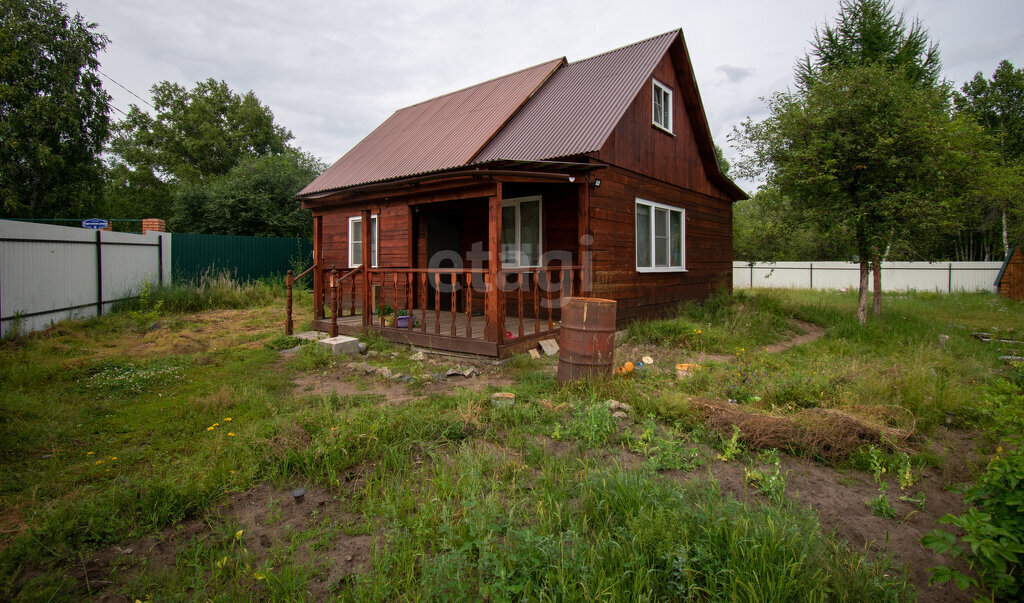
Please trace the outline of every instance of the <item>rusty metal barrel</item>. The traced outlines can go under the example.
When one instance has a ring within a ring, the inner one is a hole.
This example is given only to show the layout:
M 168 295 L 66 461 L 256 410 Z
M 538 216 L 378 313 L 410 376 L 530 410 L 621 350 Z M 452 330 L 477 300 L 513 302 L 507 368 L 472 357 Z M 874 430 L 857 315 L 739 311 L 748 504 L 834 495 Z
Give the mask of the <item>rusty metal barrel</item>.
M 559 362 L 556 381 L 561 385 L 573 380 L 603 378 L 611 375 L 614 363 L 614 338 L 617 301 L 594 298 L 573 297 L 564 299 L 562 303 L 559 348 Z

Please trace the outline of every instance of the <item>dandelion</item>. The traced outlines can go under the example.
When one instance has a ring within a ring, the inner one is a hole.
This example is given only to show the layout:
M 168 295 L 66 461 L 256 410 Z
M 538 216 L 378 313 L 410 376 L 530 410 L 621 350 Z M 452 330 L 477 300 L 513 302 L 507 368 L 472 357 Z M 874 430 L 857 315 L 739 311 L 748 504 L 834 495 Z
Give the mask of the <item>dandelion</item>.
M 212 431 L 214 428 L 214 426 L 211 426 L 206 428 L 207 431 Z
M 92 455 L 96 454 L 92 451 L 88 452 L 87 451 L 87 455 Z
M 236 435 L 232 432 L 229 432 L 227 435 L 230 437 L 234 437 Z
M 110 460 L 117 460 L 117 457 L 116 456 L 112 456 L 108 458 L 110 458 Z
M 223 419 L 225 422 L 229 422 L 233 420 L 232 419 L 231 417 L 227 417 Z
M 100 465 L 104 463 L 104 461 L 102 460 L 98 460 L 94 463 L 97 465 Z

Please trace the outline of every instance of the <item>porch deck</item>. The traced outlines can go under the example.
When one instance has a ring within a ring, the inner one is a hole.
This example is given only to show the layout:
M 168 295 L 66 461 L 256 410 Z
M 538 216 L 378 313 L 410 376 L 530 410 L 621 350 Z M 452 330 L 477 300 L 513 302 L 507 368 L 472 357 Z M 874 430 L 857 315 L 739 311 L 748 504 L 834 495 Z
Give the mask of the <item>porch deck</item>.
M 523 318 L 520 331 L 520 317 L 508 315 L 504 321 L 505 329 L 512 337 L 505 336 L 502 343 L 483 340 L 487 321 L 483 315 L 471 315 L 468 326 L 465 314 L 457 314 L 454 321 L 450 312 L 442 312 L 439 316 L 430 310 L 423 318 L 417 311 L 415 318 L 420 321 L 419 326 L 398 328 L 380 325 L 379 317 L 374 316 L 374 323 L 370 328 L 378 332 L 389 341 L 434 349 L 500 357 L 522 349 L 542 339 L 557 338 L 559 331 L 557 321 L 552 331 L 548 329 L 547 319 Z M 338 333 L 345 335 L 359 335 L 364 333 L 362 312 L 357 308 L 356 314 L 338 315 Z M 314 329 L 331 332 L 331 319 L 325 318 L 313 321 L 312 325 Z

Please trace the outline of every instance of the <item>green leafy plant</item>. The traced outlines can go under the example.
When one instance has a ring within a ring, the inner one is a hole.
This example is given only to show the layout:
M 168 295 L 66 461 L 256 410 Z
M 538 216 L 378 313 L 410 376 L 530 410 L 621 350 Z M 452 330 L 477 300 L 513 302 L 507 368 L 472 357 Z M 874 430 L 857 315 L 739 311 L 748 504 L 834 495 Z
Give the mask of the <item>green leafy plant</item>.
M 879 488 L 879 495 L 868 500 L 867 503 L 875 515 L 884 518 L 895 518 L 898 514 L 897 510 L 892 506 L 887 493 L 887 483 L 884 478 L 885 475 L 888 471 L 884 457 L 880 450 L 873 446 L 868 447 L 868 459 L 873 475 L 873 477 Z M 909 467 L 909 458 L 907 462 Z
M 915 505 L 921 510 L 924 510 L 926 501 L 926 495 L 924 491 L 920 491 L 917 496 L 904 495 L 899 497 L 900 501 Z
M 961 559 L 977 573 L 978 579 L 946 566 L 930 568 L 932 582 L 942 583 L 953 580 L 961 590 L 974 586 L 986 592 L 994 599 L 1019 600 L 1024 591 L 1022 576 L 1024 569 L 1024 453 L 1020 448 L 1022 440 L 1017 436 L 1008 452 L 1001 447 L 978 482 L 966 490 L 963 500 L 973 506 L 959 516 L 948 514 L 938 521 L 959 528 L 964 533 L 959 536 L 943 530 L 934 530 L 922 539 L 922 544 L 942 554 Z
M 897 473 L 900 483 L 901 490 L 905 490 L 913 486 L 918 480 L 918 475 L 912 466 L 909 456 L 903 452 L 899 452 L 897 458 Z
M 781 471 L 781 462 L 778 451 L 774 449 L 770 449 L 759 454 L 757 459 L 759 463 L 767 464 L 769 468 L 762 468 L 752 465 L 744 470 L 745 482 L 759 490 L 773 502 L 780 504 L 785 501 L 785 493 L 786 483 Z
M 552 437 L 557 440 L 574 439 L 583 443 L 592 448 L 604 445 L 616 430 L 615 422 L 608 408 L 601 404 L 593 404 L 577 412 L 566 425 L 556 424 Z
M 129 315 L 134 324 L 136 329 L 142 331 L 148 329 L 160 315 L 164 303 L 163 299 L 152 300 L 152 284 L 147 280 L 143 285 L 138 296 L 136 308 L 130 311 Z
M 676 469 L 687 471 L 691 471 L 701 466 L 704 462 L 696 447 L 686 446 L 684 442 L 672 434 L 667 437 L 658 433 L 657 424 L 653 415 L 647 415 L 642 422 L 640 434 L 628 436 L 626 445 L 631 451 L 648 456 L 644 462 L 643 467 L 649 471 L 656 471 Z
M 898 512 L 891 504 L 883 484 L 880 488 L 881 492 L 877 497 L 872 498 L 868 501 L 868 505 L 876 516 L 891 519 L 898 516 Z
M 727 462 L 732 460 L 743 451 L 743 446 L 739 441 L 740 429 L 734 425 L 733 434 L 729 440 L 725 442 L 724 448 L 721 454 L 717 455 L 717 459 Z

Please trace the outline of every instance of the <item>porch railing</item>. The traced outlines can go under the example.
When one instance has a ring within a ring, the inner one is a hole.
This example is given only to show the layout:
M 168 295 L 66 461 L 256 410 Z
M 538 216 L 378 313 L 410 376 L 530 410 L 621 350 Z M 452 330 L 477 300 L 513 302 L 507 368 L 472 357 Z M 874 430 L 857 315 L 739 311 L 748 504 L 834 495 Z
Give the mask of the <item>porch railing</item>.
M 331 336 L 338 335 L 338 316 L 361 314 L 363 328 L 396 329 L 400 332 L 417 333 L 422 341 L 436 341 L 421 335 L 505 344 L 516 338 L 541 338 L 557 332 L 561 316 L 561 303 L 564 298 L 587 293 L 580 266 L 554 265 L 543 267 L 519 268 L 502 268 L 497 274 L 496 282 L 492 282 L 493 275 L 485 268 L 370 268 L 364 272 L 362 266 L 343 272 L 333 268 L 322 270 L 319 298 L 315 300 L 314 318 L 321 321 L 329 312 Z M 290 302 L 291 285 L 316 267 L 287 282 Z M 291 306 L 289 302 L 286 331 L 291 334 Z M 497 286 L 498 296 L 488 295 Z M 491 303 L 498 303 L 498 308 L 490 308 Z
M 492 288 L 491 275 L 486 268 L 374 268 L 369 271 L 370 286 L 378 289 L 380 297 L 374 301 L 375 309 L 391 305 L 393 312 L 379 312 L 371 316 L 370 324 L 377 327 L 406 329 L 423 333 L 493 341 L 478 318 L 496 314 L 499 322 L 495 330 L 498 343 L 506 343 L 509 337 L 544 336 L 557 330 L 562 298 L 578 294 L 582 286 L 580 266 L 551 266 L 528 268 L 504 268 L 498 272 L 496 285 L 501 289 L 497 299 L 500 307 L 493 313 L 489 312 L 487 292 Z M 390 324 L 389 316 L 395 317 L 399 313 L 410 315 L 408 319 Z
M 530 268 L 503 268 L 499 275 L 499 283 L 504 286 L 505 295 L 501 297 L 505 311 L 499 312 L 503 320 L 512 319 L 512 324 L 503 324 L 500 331 L 503 337 L 516 328 L 517 337 L 524 337 L 527 324 L 533 322 L 533 335 L 542 336 L 556 331 L 556 322 L 560 320 L 561 299 L 573 296 L 583 288 L 581 277 L 582 273 L 579 266 L 549 266 Z M 509 295 L 511 289 L 514 314 L 508 313 Z

